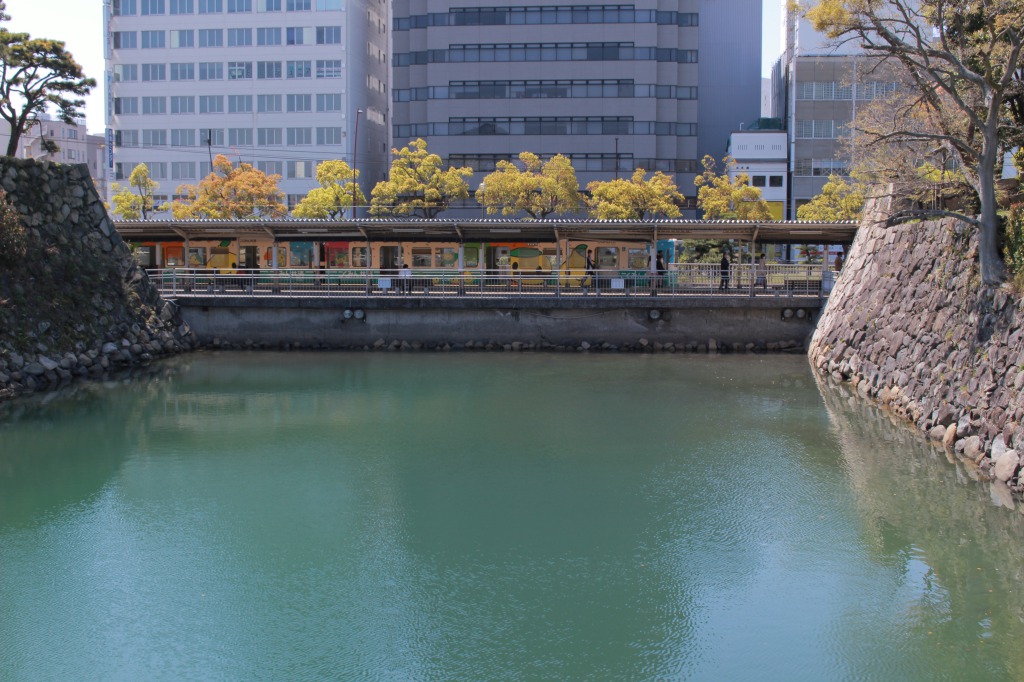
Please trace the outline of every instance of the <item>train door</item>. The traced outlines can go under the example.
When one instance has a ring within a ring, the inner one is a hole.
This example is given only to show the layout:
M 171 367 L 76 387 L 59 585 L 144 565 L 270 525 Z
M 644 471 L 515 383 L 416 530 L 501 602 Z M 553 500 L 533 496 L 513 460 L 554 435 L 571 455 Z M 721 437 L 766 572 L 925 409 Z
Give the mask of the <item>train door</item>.
M 509 269 L 511 260 L 511 247 L 504 245 L 496 245 L 486 249 L 486 262 L 488 270 L 501 270 L 506 271 Z
M 155 245 L 141 244 L 134 245 L 133 252 L 136 260 L 141 267 L 148 269 L 157 267 L 156 258 L 156 250 Z
M 239 246 L 239 256 L 238 267 L 244 269 L 255 268 L 259 266 L 259 246 L 254 245 L 250 246 Z
M 379 249 L 380 260 L 379 258 L 379 267 L 382 269 L 396 269 L 400 268 L 402 264 L 401 259 L 401 250 L 399 246 L 394 245 L 382 246 Z

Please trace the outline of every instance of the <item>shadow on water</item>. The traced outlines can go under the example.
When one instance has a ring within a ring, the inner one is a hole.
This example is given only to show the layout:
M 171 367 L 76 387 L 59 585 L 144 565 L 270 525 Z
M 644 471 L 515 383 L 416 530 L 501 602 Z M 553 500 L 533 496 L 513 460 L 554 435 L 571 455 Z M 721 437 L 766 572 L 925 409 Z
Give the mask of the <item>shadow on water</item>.
M 894 567 L 918 593 L 917 610 L 907 614 L 907 627 L 946 645 L 933 650 L 938 660 L 948 658 L 948 670 L 959 670 L 965 656 L 976 661 L 978 679 L 1024 679 L 1024 657 L 1019 646 L 1024 636 L 1024 592 L 1019 588 L 1024 577 L 1024 507 L 1014 501 L 1004 484 L 978 480 L 973 468 L 923 438 L 914 428 L 853 393 L 848 386 L 819 378 L 819 387 L 848 471 L 865 544 L 875 562 Z M 981 652 L 990 646 L 1000 649 L 1000 657 L 988 657 Z M 986 669 L 984 663 L 999 659 L 1003 664 Z

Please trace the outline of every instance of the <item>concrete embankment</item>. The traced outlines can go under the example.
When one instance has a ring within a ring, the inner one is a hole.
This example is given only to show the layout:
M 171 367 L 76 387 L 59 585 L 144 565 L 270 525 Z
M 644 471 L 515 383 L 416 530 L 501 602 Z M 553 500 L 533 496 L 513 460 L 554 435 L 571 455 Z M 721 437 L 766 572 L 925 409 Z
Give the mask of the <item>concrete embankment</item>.
M 0 399 L 57 385 L 78 376 L 100 377 L 112 370 L 143 363 L 155 357 L 181 352 L 194 347 L 196 341 L 174 305 L 162 299 L 115 230 L 91 181 L 87 167 L 6 158 L 0 159 L 0 184 L 17 211 L 25 231 L 26 253 L 11 265 L 0 268 Z
M 836 381 L 849 381 L 860 395 L 878 401 L 896 414 L 913 422 L 922 432 L 1018 493 L 1023 489 L 1019 474 L 1024 444 L 1024 303 L 1006 287 L 992 288 L 980 286 L 975 229 L 952 218 L 886 227 L 890 205 L 880 200 L 868 206 L 863 223 L 810 343 L 809 358 L 816 370 Z
M 182 314 L 203 345 L 222 348 L 283 347 L 357 349 L 473 349 L 508 350 L 551 349 L 718 352 L 803 350 L 821 306 L 819 299 L 770 296 L 746 297 L 604 297 L 591 295 L 555 298 L 446 298 L 386 296 L 363 298 L 281 298 L 250 296 L 228 297 L 206 296 L 178 299 Z

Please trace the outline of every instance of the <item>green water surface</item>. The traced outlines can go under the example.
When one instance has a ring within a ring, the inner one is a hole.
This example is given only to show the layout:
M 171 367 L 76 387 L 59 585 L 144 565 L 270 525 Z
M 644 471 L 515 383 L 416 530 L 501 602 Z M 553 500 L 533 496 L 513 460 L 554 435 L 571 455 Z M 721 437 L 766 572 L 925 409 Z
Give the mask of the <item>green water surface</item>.
M 839 389 L 817 386 L 803 357 L 531 354 L 206 354 L 163 363 L 150 375 L 0 406 L 0 680 L 1014 680 L 1024 678 L 1024 521 L 1011 500 Z

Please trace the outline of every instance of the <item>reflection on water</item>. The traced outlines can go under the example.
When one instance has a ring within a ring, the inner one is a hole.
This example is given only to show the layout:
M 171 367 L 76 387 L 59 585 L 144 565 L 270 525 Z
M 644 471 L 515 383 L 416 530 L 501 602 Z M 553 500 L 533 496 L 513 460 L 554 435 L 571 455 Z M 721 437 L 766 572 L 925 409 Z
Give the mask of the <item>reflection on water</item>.
M 146 379 L 93 385 L 0 408 L 0 635 L 0 679 L 809 679 L 1021 679 L 1022 610 L 1013 588 L 1021 576 L 1021 514 L 993 503 L 961 467 L 835 387 L 817 387 L 804 358 L 459 354 L 431 355 L 210 353 L 164 362 Z

